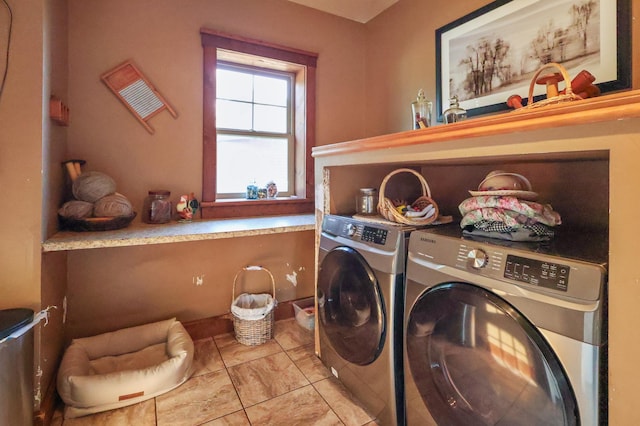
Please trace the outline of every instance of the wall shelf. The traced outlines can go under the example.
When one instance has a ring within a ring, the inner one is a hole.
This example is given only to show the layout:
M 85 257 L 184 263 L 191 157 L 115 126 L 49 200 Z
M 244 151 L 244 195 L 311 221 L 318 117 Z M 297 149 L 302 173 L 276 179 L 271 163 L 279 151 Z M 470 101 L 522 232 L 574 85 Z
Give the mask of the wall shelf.
M 537 130 L 562 128 L 582 124 L 597 123 L 635 117 L 640 117 L 640 90 L 634 90 L 573 102 L 558 104 L 532 110 L 519 110 L 490 116 L 474 118 L 456 123 L 351 141 L 314 147 L 311 155 L 317 158 L 402 147 L 421 144 L 461 140 L 482 137 L 488 137 Z
M 292 232 L 309 231 L 315 229 L 315 215 L 295 215 L 293 216 L 281 216 L 219 220 L 197 220 L 185 223 L 173 222 L 167 224 L 153 225 L 135 222 L 126 228 L 112 231 L 96 232 L 82 232 L 62 231 L 55 234 L 41 245 L 43 252 L 48 252 L 134 246 L 220 239 Z

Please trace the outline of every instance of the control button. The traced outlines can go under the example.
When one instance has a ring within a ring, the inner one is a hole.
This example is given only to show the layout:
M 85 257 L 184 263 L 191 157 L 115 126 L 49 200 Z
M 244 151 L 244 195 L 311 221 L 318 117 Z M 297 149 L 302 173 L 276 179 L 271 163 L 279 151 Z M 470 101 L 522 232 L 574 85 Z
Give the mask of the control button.
M 488 261 L 488 255 L 483 250 L 479 249 L 473 249 L 468 252 L 467 257 L 468 265 L 475 269 L 479 269 L 487 265 Z
M 347 235 L 349 236 L 353 236 L 356 234 L 357 228 L 354 224 L 348 223 L 346 226 Z

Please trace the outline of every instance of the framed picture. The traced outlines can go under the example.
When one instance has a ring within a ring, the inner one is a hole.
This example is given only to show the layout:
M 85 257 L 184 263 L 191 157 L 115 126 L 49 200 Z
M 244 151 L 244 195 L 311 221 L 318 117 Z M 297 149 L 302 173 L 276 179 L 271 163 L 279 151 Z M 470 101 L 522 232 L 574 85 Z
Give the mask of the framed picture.
M 595 83 L 602 93 L 631 88 L 631 0 L 498 0 L 436 30 L 436 116 L 442 121 L 442 112 L 449 107 L 451 98 L 456 96 L 469 117 L 509 109 L 505 102 L 511 94 L 519 94 L 524 100 L 528 97 L 530 82 L 537 70 L 545 64 L 552 62 L 561 64 L 573 79 L 583 68 L 596 77 Z M 534 102 L 545 96 L 545 85 L 535 85 Z

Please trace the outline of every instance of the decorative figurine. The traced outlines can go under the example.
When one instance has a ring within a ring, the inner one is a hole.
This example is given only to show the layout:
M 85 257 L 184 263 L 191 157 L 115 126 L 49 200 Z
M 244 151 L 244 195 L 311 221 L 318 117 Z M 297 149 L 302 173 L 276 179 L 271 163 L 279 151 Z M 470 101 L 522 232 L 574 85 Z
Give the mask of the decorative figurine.
M 249 199 L 257 199 L 258 197 L 258 188 L 254 181 L 253 183 L 248 185 L 247 187 L 246 194 L 246 198 Z
M 199 207 L 199 203 L 193 192 L 188 195 L 182 195 L 179 202 L 177 203 L 176 208 L 177 212 L 180 217 L 180 221 L 183 222 L 191 221 L 196 213 Z
M 278 193 L 278 190 L 275 182 L 273 181 L 269 181 L 266 185 L 267 194 L 267 198 L 276 198 Z

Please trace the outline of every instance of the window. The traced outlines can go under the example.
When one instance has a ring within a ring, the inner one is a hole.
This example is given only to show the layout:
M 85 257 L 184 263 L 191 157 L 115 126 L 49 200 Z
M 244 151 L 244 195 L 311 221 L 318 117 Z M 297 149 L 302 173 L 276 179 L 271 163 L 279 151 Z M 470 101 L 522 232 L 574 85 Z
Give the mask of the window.
M 314 210 L 312 149 L 315 141 L 315 84 L 316 54 L 223 34 L 203 29 L 201 35 L 204 53 L 203 118 L 203 180 L 202 209 L 204 218 L 214 218 L 309 213 Z M 274 199 L 246 200 L 245 195 L 247 184 L 254 182 L 261 188 L 269 181 L 274 181 L 278 189 L 278 197 Z
M 216 122 L 217 132 L 216 155 L 219 160 L 216 172 L 216 199 L 243 198 L 249 183 L 264 184 L 270 181 L 276 182 L 279 197 L 288 197 L 295 194 L 290 190 L 294 175 L 294 166 L 293 155 L 295 151 L 293 128 L 294 117 L 292 108 L 293 78 L 292 74 L 219 62 L 216 74 Z

